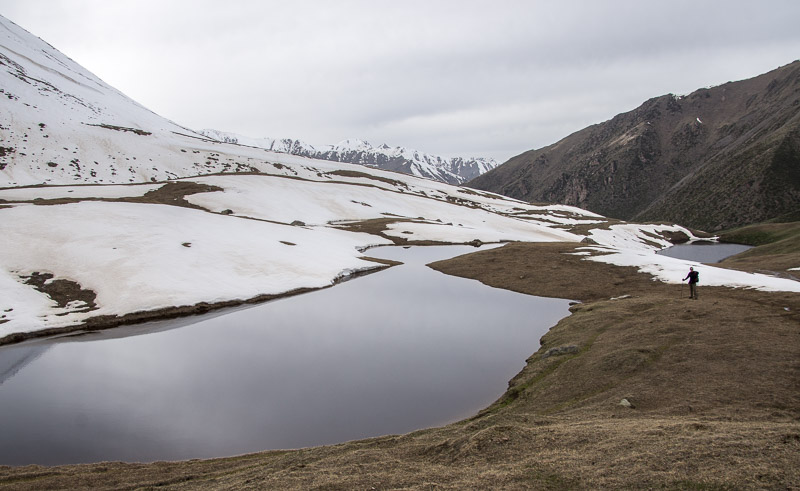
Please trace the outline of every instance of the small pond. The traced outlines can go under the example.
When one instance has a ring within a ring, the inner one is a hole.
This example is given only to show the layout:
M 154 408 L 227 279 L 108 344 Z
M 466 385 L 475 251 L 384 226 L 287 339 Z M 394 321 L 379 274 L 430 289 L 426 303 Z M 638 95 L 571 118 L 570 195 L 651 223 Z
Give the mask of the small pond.
M 374 248 L 369 255 L 404 261 L 403 265 L 319 291 L 267 303 L 199 317 L 139 325 L 0 348 L 0 464 L 59 464 L 113 460 L 134 461 L 172 460 L 235 455 L 253 451 L 321 445 L 386 434 L 395 434 L 452 422 L 475 414 L 502 394 L 527 357 L 538 349 L 540 337 L 568 312 L 568 300 L 538 298 L 484 286 L 478 282 L 444 275 L 424 266 L 432 261 L 476 251 L 472 246 Z
M 752 246 L 738 244 L 703 242 L 697 242 L 693 243 L 676 245 L 657 252 L 660 254 L 675 258 L 696 261 L 702 263 L 717 263 L 728 257 L 738 254 L 752 248 Z

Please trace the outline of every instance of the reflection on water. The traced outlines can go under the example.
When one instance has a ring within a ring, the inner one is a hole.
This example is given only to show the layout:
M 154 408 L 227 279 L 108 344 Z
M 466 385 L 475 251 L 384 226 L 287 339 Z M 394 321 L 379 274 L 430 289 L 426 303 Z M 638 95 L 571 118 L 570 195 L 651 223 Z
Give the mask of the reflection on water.
M 675 258 L 695 261 L 703 263 L 717 263 L 728 257 L 741 253 L 751 248 L 751 246 L 738 244 L 718 243 L 698 242 L 691 244 L 682 244 L 673 246 L 657 252 L 660 254 Z
M 0 349 L 0 368 L 9 365 L 0 388 L 0 464 L 49 464 L 115 460 L 142 461 L 186 459 L 239 454 L 256 450 L 311 446 L 412 430 L 451 422 L 471 415 L 500 396 L 529 355 L 538 349 L 540 336 L 568 312 L 568 301 L 533 297 L 487 287 L 475 281 L 446 276 L 423 265 L 436 260 L 474 251 L 473 247 L 375 248 L 369 254 L 399 260 L 407 264 L 323 290 L 238 310 L 196 318 L 150 324 Z
M 0 354 L 0 385 L 18 373 L 21 369 L 41 356 L 49 348 L 46 346 L 13 346 L 4 349 Z

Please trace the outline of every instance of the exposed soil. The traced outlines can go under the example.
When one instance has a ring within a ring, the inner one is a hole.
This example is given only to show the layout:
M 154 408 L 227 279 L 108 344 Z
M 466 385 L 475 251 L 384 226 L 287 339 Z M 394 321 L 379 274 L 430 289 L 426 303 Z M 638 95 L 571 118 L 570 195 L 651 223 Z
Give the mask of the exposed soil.
M 119 126 L 107 124 L 97 124 L 85 123 L 91 126 L 96 126 L 117 131 L 130 132 L 137 134 L 141 136 L 148 136 L 152 134 L 152 133 L 144 130 L 133 128 Z
M 199 209 L 207 211 L 201 207 L 192 204 L 185 199 L 187 195 L 218 191 L 224 191 L 220 187 L 189 181 L 169 181 L 157 189 L 147 192 L 141 197 L 126 198 L 124 201 L 134 202 L 164 204 Z
M 329 175 L 356 178 L 361 178 L 375 180 L 380 182 L 384 182 L 391 185 L 406 188 L 408 188 L 407 184 L 401 181 L 387 178 L 363 172 L 348 170 L 336 170 L 325 173 Z
M 391 241 L 396 245 L 413 245 L 417 246 L 438 245 L 452 245 L 454 242 L 440 242 L 428 240 L 413 240 L 386 234 L 389 225 L 394 223 L 407 222 L 415 222 L 416 220 L 410 219 L 403 217 L 389 217 L 385 218 L 379 218 L 339 223 L 335 224 L 335 227 L 353 232 L 366 233 L 378 236 Z M 463 244 L 479 247 L 483 243 L 477 240 L 473 240 Z
M 435 269 L 525 293 L 572 298 L 583 302 L 544 336 L 542 347 L 531 346 L 532 355 L 500 400 L 470 420 L 400 436 L 390 436 L 318 448 L 267 452 L 228 458 L 152 464 L 105 463 L 52 467 L 0 467 L 0 489 L 84 488 L 369 489 L 562 489 L 566 488 L 685 489 L 797 489 L 800 482 L 800 294 L 699 287 L 700 300 L 692 301 L 680 285 L 666 285 L 632 269 L 585 261 L 571 254 L 575 244 L 514 244 L 434 264 Z
M 94 198 L 90 197 L 74 198 L 67 197 L 50 199 L 38 198 L 30 200 L 20 200 L 14 202 L 30 202 L 36 205 L 43 205 L 47 206 L 69 204 L 88 201 L 125 202 L 162 204 L 192 208 L 208 211 L 196 205 L 191 204 L 184 198 L 189 195 L 208 192 L 223 191 L 220 187 L 189 181 L 167 181 L 160 187 L 146 193 L 142 196 L 118 198 Z M 42 186 L 29 186 L 33 188 Z
M 73 302 L 79 302 L 86 305 L 81 311 L 88 311 L 96 309 L 95 299 L 97 294 L 94 291 L 82 288 L 81 285 L 73 281 L 65 279 L 53 279 L 54 275 L 47 273 L 34 272 L 29 276 L 22 276 L 26 284 L 33 286 L 35 289 L 49 296 L 61 308 L 67 307 L 67 305 Z

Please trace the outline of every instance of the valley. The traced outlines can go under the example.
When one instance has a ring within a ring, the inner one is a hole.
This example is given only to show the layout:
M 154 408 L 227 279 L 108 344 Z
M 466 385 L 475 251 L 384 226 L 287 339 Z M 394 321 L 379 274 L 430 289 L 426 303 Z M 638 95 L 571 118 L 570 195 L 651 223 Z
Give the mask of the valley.
M 528 358 L 526 367 L 510 382 L 507 394 L 476 416 L 442 427 L 316 448 L 268 452 L 206 460 L 144 464 L 109 462 L 78 466 L 0 468 L 0 485 L 16 489 L 154 487 L 173 489 L 275 487 L 287 489 L 330 488 L 386 488 L 435 486 L 447 489 L 490 487 L 555 489 L 572 488 L 771 488 L 791 485 L 798 480 L 797 371 L 791 360 L 797 360 L 800 299 L 796 293 L 779 293 L 721 287 L 704 287 L 697 303 L 684 298 L 680 285 L 667 285 L 633 269 L 585 261 L 574 255 L 576 245 L 556 244 L 515 244 L 433 265 L 450 274 L 473 277 L 493 286 L 544 296 L 570 295 L 582 302 L 571 308 L 572 313 L 545 334 L 540 348 Z
M 523 368 L 487 391 L 500 397 L 471 407 L 470 414 L 373 433 L 333 438 L 329 445 L 264 451 L 258 446 L 198 454 L 205 460 L 148 461 L 147 457 L 91 458 L 84 465 L 0 465 L 0 489 L 274 488 L 279 489 L 425 489 L 526 488 L 785 489 L 800 486 L 800 331 L 800 253 L 797 223 L 797 62 L 749 81 L 650 100 L 639 109 L 577 133 L 549 147 L 525 153 L 461 186 L 424 178 L 408 168 L 387 170 L 290 152 L 185 128 L 146 109 L 26 30 L 0 16 L 0 360 L 8 363 L 2 381 L 23 380 L 29 367 L 4 353 L 74 336 L 122 337 L 145 322 L 173 319 L 189 324 L 195 316 L 280 299 L 288 305 L 302 293 L 342 292 L 353 277 L 355 284 L 400 271 L 397 259 L 379 259 L 375 246 L 496 245 L 424 267 L 519 294 L 573 300 L 567 317 L 546 322 L 545 334 L 510 342 L 517 350 L 506 361 Z M 756 247 L 716 265 L 656 254 L 674 244 L 700 240 L 745 243 Z M 134 367 L 154 371 L 126 405 L 145 405 L 162 373 L 147 358 L 154 348 L 129 350 Z M 322 367 L 286 391 L 324 391 L 329 373 Z M 213 354 L 222 351 L 221 341 L 210 341 L 196 371 L 214 379 Z M 700 300 L 688 300 L 683 280 L 689 267 L 701 270 Z M 489 338 L 503 327 L 488 308 L 473 327 Z M 342 419 L 359 419 L 359 395 L 348 395 L 354 376 L 336 394 L 357 408 L 343 411 Z M 435 406 L 435 386 L 404 401 L 409 406 Z M 259 356 L 258 341 L 230 348 L 229 357 Z M 256 381 L 281 371 L 281 366 L 241 369 Z M 30 395 L 34 412 L 38 395 L 63 390 L 44 373 L 44 388 Z M 244 434 L 259 424 L 261 401 L 247 410 L 255 419 L 234 431 Z M 179 440 L 192 432 L 175 427 L 192 413 L 188 410 L 169 426 Z M 456 328 L 442 349 L 462 354 Z M 201 341 L 186 330 L 174 350 Z M 102 361 L 104 353 L 79 356 L 71 362 Z M 201 404 L 216 405 L 215 393 L 203 393 L 200 379 Z M 78 416 L 55 426 L 90 426 Z M 393 306 L 398 318 L 419 304 Z M 412 364 L 415 347 L 396 362 Z M 220 441 L 238 439 L 220 426 Z M 102 363 L 91 366 L 92 375 L 105 376 Z M 125 447 L 128 436 L 103 442 Z M 358 141 L 338 150 L 361 152 Z M 310 335 L 305 347 L 324 348 Z M 283 331 L 302 328 L 288 321 Z M 302 412 L 301 403 L 286 412 Z

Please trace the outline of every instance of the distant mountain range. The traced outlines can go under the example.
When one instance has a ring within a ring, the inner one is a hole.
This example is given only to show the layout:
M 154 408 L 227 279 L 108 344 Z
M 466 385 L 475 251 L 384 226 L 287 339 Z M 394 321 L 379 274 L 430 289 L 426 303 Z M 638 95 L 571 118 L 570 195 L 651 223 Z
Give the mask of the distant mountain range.
M 391 147 L 385 144 L 376 147 L 367 142 L 356 139 L 348 139 L 334 145 L 314 146 L 300 140 L 288 139 L 252 138 L 212 129 L 206 129 L 199 132 L 208 137 L 223 142 L 262 148 L 272 151 L 330 161 L 351 163 L 418 176 L 456 185 L 461 184 L 482 174 L 496 167 L 498 163 L 493 159 L 485 158 L 448 158 L 422 153 L 418 151 L 399 146 Z
M 767 220 L 800 210 L 800 60 L 752 79 L 697 90 L 686 96 L 666 95 L 649 100 L 636 109 L 577 132 L 550 146 L 526 152 L 469 182 L 469 186 L 529 201 L 557 202 L 576 206 L 615 218 L 640 221 L 665 220 L 710 231 Z

